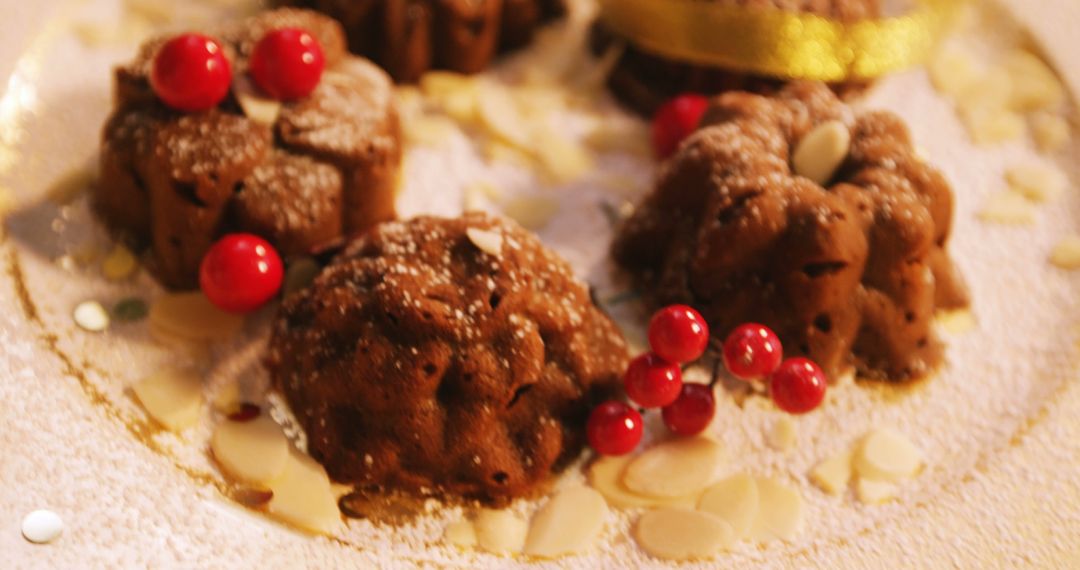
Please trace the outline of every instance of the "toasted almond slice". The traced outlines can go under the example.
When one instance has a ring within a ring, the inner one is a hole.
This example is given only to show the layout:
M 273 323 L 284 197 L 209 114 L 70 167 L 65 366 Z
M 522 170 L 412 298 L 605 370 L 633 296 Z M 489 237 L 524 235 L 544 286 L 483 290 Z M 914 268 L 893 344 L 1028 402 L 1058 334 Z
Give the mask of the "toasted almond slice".
M 942 330 L 952 335 L 960 335 L 968 332 L 974 329 L 977 325 L 977 321 L 973 312 L 967 309 L 962 309 L 944 312 L 936 316 L 937 323 Z
M 157 422 L 170 431 L 179 431 L 195 425 L 199 419 L 202 403 L 202 379 L 194 370 L 168 367 L 156 372 L 133 385 L 132 390 L 139 401 L 150 416 Z
M 289 444 L 280 426 L 265 413 L 252 420 L 240 422 L 227 420 L 217 425 L 211 439 L 210 446 L 215 458 L 228 475 L 242 482 L 261 487 L 268 485 L 280 476 L 285 468 L 289 455 Z
M 469 240 L 480 250 L 486 253 L 497 257 L 501 255 L 504 240 L 502 234 L 497 232 L 470 227 L 466 229 L 466 234 Z
M 785 415 L 778 418 L 772 425 L 767 434 L 767 441 L 769 446 L 776 450 L 783 452 L 788 452 L 794 447 L 797 435 L 795 425 L 789 416 Z
M 857 499 L 866 504 L 879 504 L 887 502 L 893 499 L 896 495 L 898 491 L 897 484 L 890 482 L 859 478 L 855 486 Z
M 556 134 L 548 129 L 541 129 L 535 136 L 534 150 L 539 162 L 548 178 L 556 184 L 568 183 L 578 179 L 593 169 L 595 164 L 594 156 L 582 145 L 576 141 Z
M 525 521 L 507 510 L 500 510 L 482 509 L 477 515 L 473 522 L 479 547 L 486 551 L 501 554 L 509 554 L 522 552 L 528 532 L 528 526 Z
M 452 120 L 440 116 L 420 116 L 409 120 L 404 123 L 404 133 L 408 142 L 414 145 L 438 147 L 446 143 L 459 129 Z
M 1026 126 L 1023 117 L 1017 113 L 1009 110 L 1001 109 L 975 107 L 964 111 L 963 116 L 969 134 L 976 145 L 992 145 L 1016 140 L 1023 136 Z
M 519 148 L 528 150 L 532 148 L 531 139 L 531 134 L 524 120 L 508 90 L 500 85 L 491 81 L 482 81 L 479 86 L 477 98 L 477 110 L 481 123 L 496 137 Z
M 288 453 L 281 474 L 271 485 L 273 496 L 266 507 L 271 515 L 293 525 L 314 533 L 329 535 L 340 529 L 342 521 L 341 514 L 328 477 L 323 466 L 307 455 L 297 452 Z
M 1056 113 L 1041 112 L 1031 115 L 1030 122 L 1032 136 L 1039 150 L 1049 153 L 1055 152 L 1063 148 L 1069 141 L 1071 137 L 1071 129 L 1065 118 Z
M 697 503 L 697 494 L 669 499 L 656 498 L 638 494 L 631 491 L 621 483 L 626 466 L 636 457 L 629 455 L 625 456 L 603 456 L 594 461 L 587 472 L 590 485 L 602 494 L 610 505 L 623 508 L 650 507 L 666 505 L 693 508 Z
M 821 461 L 810 471 L 809 478 L 812 482 L 828 494 L 839 495 L 847 488 L 852 472 L 852 460 L 853 452 L 849 450 L 844 450 Z
M 698 510 L 708 512 L 721 518 L 730 524 L 736 537 L 741 538 L 747 537 L 758 515 L 759 507 L 759 499 L 757 486 L 755 478 L 746 474 L 738 474 L 725 479 L 708 489 L 702 496 L 698 504 Z
M 560 204 L 558 200 L 541 196 L 517 196 L 506 201 L 503 206 L 503 213 L 526 228 L 534 231 L 544 228 L 559 211 Z
M 132 275 L 138 267 L 138 262 L 135 256 L 128 248 L 121 244 L 117 244 L 106 257 L 102 263 L 102 273 L 109 281 L 123 281 Z
M 1030 225 L 1034 223 L 1036 215 L 1035 207 L 1023 196 L 1013 191 L 1007 191 L 993 195 L 988 199 L 983 208 L 978 214 L 979 218 L 986 222 L 1008 225 Z
M 477 536 L 475 527 L 472 522 L 466 520 L 462 520 L 451 523 L 445 528 L 443 537 L 445 542 L 464 548 L 471 548 L 477 546 Z
M 676 561 L 698 560 L 711 558 L 734 543 L 735 533 L 730 524 L 719 517 L 706 512 L 671 508 L 665 508 L 647 512 L 641 516 L 634 528 L 634 534 L 639 546 L 649 554 L 660 559 Z
M 959 96 L 967 86 L 979 77 L 980 72 L 973 56 L 970 51 L 955 46 L 945 50 L 930 61 L 928 68 L 931 79 L 935 87 L 940 93 L 953 97 Z
M 1055 199 L 1064 193 L 1068 185 L 1067 177 L 1057 166 L 1047 163 L 1028 163 L 1011 167 L 1005 172 L 1006 179 L 1013 190 L 1036 202 L 1045 202 Z
M 257 89 L 249 77 L 245 74 L 239 74 L 234 77 L 233 90 L 237 100 L 246 117 L 259 124 L 271 126 L 276 123 L 282 108 L 282 103 L 278 100 L 269 97 Z
M 1012 79 L 1007 70 L 995 66 L 968 83 L 958 95 L 957 102 L 962 112 L 983 111 L 1003 111 L 1008 109 L 1013 87 Z
M 854 469 L 861 479 L 870 479 L 886 481 L 895 481 L 915 476 L 920 471 L 924 462 L 922 452 L 905 436 L 889 428 L 879 428 L 869 433 L 863 440 L 854 460 Z
M 212 304 L 199 291 L 174 294 L 165 294 L 155 300 L 150 309 L 149 318 L 150 324 L 173 336 L 195 341 L 206 340 L 222 340 L 234 336 L 243 327 L 243 318 L 220 310 Z
M 1061 105 L 1066 100 L 1065 89 L 1055 73 L 1041 58 L 1027 51 L 1016 50 L 1005 56 L 1003 65 L 1012 80 L 1012 87 L 1009 103 L 1012 108 L 1021 111 L 1029 111 L 1054 107 Z
M 800 532 L 803 525 L 803 519 L 804 507 L 802 497 L 798 491 L 773 479 L 767 478 L 756 478 L 758 492 L 759 506 L 758 516 L 752 527 L 750 535 L 758 541 L 766 541 L 776 539 L 786 540 L 790 541 Z
M 646 451 L 636 458 L 626 467 L 623 477 L 623 483 L 630 491 L 653 497 L 666 498 L 682 497 L 700 493 L 713 481 L 723 455 L 721 446 L 713 440 L 702 437 L 695 437 L 664 442 Z
M 424 74 L 420 80 L 420 87 L 424 95 L 441 107 L 447 115 L 461 123 L 470 123 L 475 120 L 477 113 L 478 80 L 459 73 L 440 71 L 433 71 Z
M 851 140 L 849 128 L 839 120 L 830 120 L 818 125 L 805 135 L 799 142 L 792 157 L 792 167 L 796 174 L 807 178 L 820 185 L 825 185 L 830 179 L 849 153 Z
M 562 490 L 548 501 L 533 517 L 523 552 L 527 555 L 552 558 L 562 555 L 582 552 L 594 542 L 601 532 L 608 510 L 607 505 L 602 496 L 594 490 L 583 486 L 573 486 Z
M 1076 235 L 1068 235 L 1057 243 L 1051 253 L 1050 262 L 1054 265 L 1062 269 L 1071 270 L 1080 269 L 1080 236 Z

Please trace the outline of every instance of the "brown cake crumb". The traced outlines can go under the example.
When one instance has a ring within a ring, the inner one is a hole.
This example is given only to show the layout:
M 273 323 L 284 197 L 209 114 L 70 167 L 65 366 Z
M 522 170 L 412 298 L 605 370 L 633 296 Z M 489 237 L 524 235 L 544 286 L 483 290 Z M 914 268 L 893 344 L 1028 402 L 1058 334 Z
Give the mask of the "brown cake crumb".
M 497 503 L 529 492 L 582 451 L 586 416 L 593 405 L 617 392 L 628 348 L 614 324 L 592 304 L 587 288 L 573 277 L 569 266 L 518 225 L 472 212 L 457 220 L 426 217 L 380 225 L 351 245 L 308 288 L 286 299 L 269 347 L 268 366 L 276 387 L 283 392 L 307 433 L 310 453 L 326 466 L 331 477 L 338 482 L 417 493 L 436 492 Z
M 814 358 L 831 377 L 854 365 L 862 375 L 897 380 L 924 376 L 941 361 L 941 347 L 931 328 L 935 310 L 967 305 L 965 289 L 946 252 L 952 212 L 952 193 L 942 174 L 915 155 L 907 129 L 898 117 L 882 111 L 856 116 L 821 83 L 794 82 L 773 98 L 741 92 L 727 93 L 715 99 L 700 128 L 664 167 L 658 184 L 618 234 L 613 252 L 618 262 L 632 273 L 655 306 L 676 302 L 692 304 L 705 316 L 715 335 L 721 337 L 743 322 L 760 322 L 776 330 L 788 354 Z M 840 120 L 851 128 L 851 150 L 826 188 L 791 172 L 792 150 L 813 127 L 830 120 Z
M 328 67 L 314 93 L 303 99 L 283 104 L 275 124 L 268 126 L 246 116 L 234 99 L 228 99 L 216 109 L 200 113 L 181 113 L 164 106 L 152 91 L 148 78 L 154 56 L 168 38 L 153 39 L 144 44 L 133 62 L 115 71 L 115 109 L 104 128 L 101 155 L 101 176 L 92 196 L 95 209 L 114 231 L 152 250 L 152 270 L 168 288 L 195 288 L 200 261 L 211 244 L 225 232 L 252 232 L 266 238 L 285 255 L 300 254 L 324 248 L 377 223 L 395 218 L 394 193 L 401 159 L 400 126 L 388 76 L 368 61 L 347 56 L 343 31 L 332 19 L 307 10 L 281 9 L 222 26 L 211 34 L 221 43 L 236 76 L 246 72 L 246 56 L 265 31 L 283 27 L 302 27 L 320 40 Z

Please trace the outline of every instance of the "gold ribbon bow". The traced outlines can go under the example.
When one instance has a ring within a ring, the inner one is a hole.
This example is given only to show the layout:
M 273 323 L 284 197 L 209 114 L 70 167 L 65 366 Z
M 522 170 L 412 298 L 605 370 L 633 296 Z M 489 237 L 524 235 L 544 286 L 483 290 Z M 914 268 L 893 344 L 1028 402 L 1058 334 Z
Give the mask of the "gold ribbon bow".
M 919 64 L 927 58 L 955 12 L 959 0 L 921 0 L 911 12 L 902 16 L 843 23 L 819 16 L 773 9 L 751 9 L 702 0 L 600 0 L 601 18 L 610 29 L 641 49 L 670 59 L 760 75 L 833 81 L 873 78 Z

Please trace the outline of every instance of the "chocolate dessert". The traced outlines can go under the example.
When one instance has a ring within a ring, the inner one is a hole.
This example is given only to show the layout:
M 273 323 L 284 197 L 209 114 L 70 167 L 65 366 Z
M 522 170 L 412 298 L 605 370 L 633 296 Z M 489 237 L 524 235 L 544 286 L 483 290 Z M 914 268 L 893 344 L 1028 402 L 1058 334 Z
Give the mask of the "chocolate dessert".
M 888 112 L 869 112 L 856 117 L 823 83 L 793 82 L 773 98 L 735 91 L 716 98 L 700 126 L 664 166 L 657 185 L 619 232 L 613 250 L 618 263 L 631 272 L 652 304 L 687 303 L 698 309 L 720 339 L 741 322 L 761 322 L 778 332 L 788 355 L 804 355 L 816 360 L 831 377 L 853 366 L 863 375 L 897 381 L 926 375 L 942 360 L 941 347 L 931 328 L 935 310 L 966 306 L 965 288 L 946 251 L 952 211 L 952 194 L 944 177 L 915 154 L 904 122 Z M 850 130 L 850 148 L 827 183 L 823 186 L 793 173 L 792 156 L 801 139 L 819 124 L 838 119 Z
M 602 53 L 615 43 L 625 43 L 625 47 L 609 78 L 608 85 L 617 98 L 632 109 L 649 117 L 666 101 L 680 94 L 691 92 L 711 95 L 737 90 L 766 94 L 776 93 L 787 83 L 787 78 L 769 77 L 715 67 L 674 60 L 644 50 L 614 33 L 600 21 L 593 29 L 589 44 L 595 53 Z M 781 10 L 822 16 L 844 23 L 852 23 L 881 16 L 881 0 L 710 0 L 714 2 L 756 10 Z M 830 85 L 842 97 L 860 94 L 867 85 L 867 81 L 849 81 Z
M 564 0 L 372 0 L 354 1 L 332 0 L 279 0 L 280 4 L 316 9 L 336 18 L 344 24 L 352 51 L 376 61 L 399 82 L 415 82 L 424 72 L 433 69 L 443 69 L 464 73 L 473 73 L 483 70 L 497 53 L 521 47 L 530 41 L 533 33 L 540 25 L 562 15 L 565 10 Z
M 317 250 L 395 216 L 394 195 L 401 156 L 400 127 L 388 76 L 368 61 L 348 56 L 341 27 L 329 17 L 306 11 L 286 9 L 264 13 L 241 23 L 224 26 L 212 35 L 223 48 L 237 79 L 246 74 L 247 60 L 255 43 L 269 30 L 300 27 L 317 39 L 325 56 L 326 70 L 314 91 L 308 97 L 284 102 L 270 126 L 245 114 L 234 93 L 213 109 L 188 114 L 168 107 L 156 95 L 148 81 L 155 55 L 167 38 L 152 40 L 143 46 L 135 60 L 115 71 L 115 109 L 105 125 L 100 159 L 101 173 L 92 198 L 95 209 L 112 229 L 140 245 L 152 246 L 152 269 L 166 287 L 195 288 L 200 260 L 216 238 L 227 232 L 251 232 L 266 238 L 285 256 Z
M 569 266 L 518 225 L 472 212 L 456 219 L 425 217 L 379 225 L 353 243 L 318 276 L 311 287 L 286 298 L 269 347 L 268 366 L 275 386 L 284 394 L 307 434 L 309 453 L 325 465 L 332 479 L 362 488 L 440 493 L 498 503 L 529 492 L 578 455 L 584 443 L 584 424 L 593 405 L 617 393 L 628 350 L 616 326 L 592 303 L 586 286 L 573 277 Z

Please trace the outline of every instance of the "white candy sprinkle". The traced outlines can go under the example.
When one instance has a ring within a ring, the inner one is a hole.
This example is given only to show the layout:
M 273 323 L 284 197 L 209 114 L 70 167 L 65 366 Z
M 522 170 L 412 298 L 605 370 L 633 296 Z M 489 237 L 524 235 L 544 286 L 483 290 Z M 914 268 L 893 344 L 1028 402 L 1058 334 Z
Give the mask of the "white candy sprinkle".
M 63 522 L 57 514 L 51 511 L 45 510 L 35 510 L 25 516 L 22 522 L 21 529 L 23 535 L 26 540 L 38 544 L 43 544 L 51 542 L 57 539 L 63 532 Z
M 110 321 L 108 313 L 100 303 L 96 301 L 85 301 L 76 306 L 73 315 L 76 324 L 85 330 L 92 332 L 99 332 L 108 328 Z

